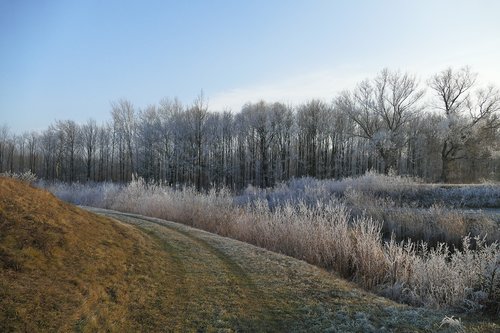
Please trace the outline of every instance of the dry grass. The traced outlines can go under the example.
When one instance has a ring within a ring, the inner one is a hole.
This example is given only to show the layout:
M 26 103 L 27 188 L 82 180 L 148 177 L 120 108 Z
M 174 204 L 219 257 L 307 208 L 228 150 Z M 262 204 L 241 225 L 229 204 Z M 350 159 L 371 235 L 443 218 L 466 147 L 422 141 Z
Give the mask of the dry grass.
M 243 331 L 274 332 L 369 332 L 375 330 L 391 332 L 412 332 L 440 331 L 439 324 L 443 314 L 408 308 L 360 290 L 351 284 L 304 262 L 276 254 L 239 242 L 173 223 L 119 218 L 141 229 L 137 229 L 81 210 L 57 200 L 50 194 L 12 180 L 0 179 L 0 266 L 0 332 L 69 332 L 138 332 L 180 331 L 227 332 Z M 481 321 L 480 326 L 492 331 L 497 325 Z
M 49 193 L 12 180 L 0 178 L 0 332 L 21 331 L 75 331 L 79 332 L 174 331 L 260 331 L 401 332 L 441 331 L 439 324 L 446 313 L 405 307 L 363 291 L 323 270 L 300 261 L 174 223 L 145 220 L 125 220 L 141 229 L 134 228 L 86 212 L 57 200 Z M 175 210 L 179 217 L 192 218 L 191 223 L 200 224 L 210 220 L 208 227 L 258 240 L 260 235 L 268 247 L 275 247 L 282 252 L 295 251 L 294 244 L 312 261 L 317 260 L 331 266 L 347 265 L 355 273 L 355 279 L 365 285 L 377 285 L 384 277 L 373 272 L 384 272 L 386 266 L 378 264 L 388 252 L 379 245 L 380 230 L 378 225 L 367 220 L 360 220 L 350 229 L 342 217 L 342 206 L 332 206 L 322 220 L 308 220 L 317 214 L 304 207 L 301 215 L 288 206 L 291 229 L 285 225 L 285 211 L 277 215 L 262 206 L 260 215 L 239 210 L 228 217 L 229 208 L 223 209 L 227 196 L 202 195 L 186 192 L 172 204 L 192 205 L 189 211 Z M 146 196 L 134 196 L 135 191 L 142 190 L 137 183 L 115 199 L 123 204 L 135 203 L 135 209 L 143 209 L 148 198 L 157 198 L 157 203 L 165 203 L 161 188 L 155 188 Z M 474 322 L 467 316 L 462 322 L 470 331 L 492 332 L 499 327 L 497 322 L 482 320 Z M 393 261 L 402 266 L 401 259 L 410 257 L 397 252 L 398 246 L 393 246 Z M 328 241 L 337 232 L 345 234 L 337 245 Z M 241 223 L 217 222 L 235 216 L 241 217 Z M 401 270 L 395 269 L 395 280 L 401 279 Z M 273 241 L 273 233 L 279 233 L 278 242 Z M 479 264 L 473 271 L 483 272 Z M 304 231 L 313 226 L 310 235 Z M 332 223 L 330 216 L 338 216 Z
M 436 308 L 449 307 L 490 313 L 496 315 L 500 313 L 500 249 L 498 242 L 485 241 L 481 238 L 463 237 L 461 224 L 454 226 L 454 222 L 443 217 L 441 222 L 431 224 L 409 219 L 402 221 L 400 226 L 406 236 L 410 232 L 430 237 L 431 243 L 412 240 L 399 241 L 395 238 L 384 238 L 381 230 L 387 224 L 378 222 L 369 216 L 361 214 L 353 221 L 351 212 L 343 202 L 331 197 L 309 202 L 306 196 L 301 199 L 272 204 L 272 198 L 258 198 L 251 201 L 245 206 L 235 205 L 230 194 L 224 191 L 203 194 L 190 189 L 174 190 L 165 186 L 145 183 L 139 179 L 118 190 L 112 201 L 106 201 L 114 209 L 175 221 L 250 243 L 276 252 L 285 254 L 334 271 L 368 289 L 409 304 Z M 459 243 L 457 249 L 432 238 L 434 234 Z M 438 207 L 434 209 L 437 219 L 443 211 Z M 69 188 L 70 193 L 72 197 L 79 196 Z M 438 232 L 445 232 L 448 227 L 449 233 L 443 236 Z M 386 206 L 380 205 L 377 209 L 386 210 Z M 86 195 L 93 190 L 85 190 Z M 411 229 L 416 224 L 416 230 Z
M 443 242 L 460 248 L 464 236 L 468 236 L 485 238 L 490 243 L 500 239 L 500 226 L 492 218 L 480 213 L 468 215 L 456 209 L 437 204 L 425 209 L 406 205 L 400 207 L 390 198 L 377 198 L 371 194 L 352 189 L 348 189 L 344 194 L 344 202 L 348 205 L 355 216 L 369 216 L 373 219 L 382 222 L 382 230 L 387 239 L 394 235 L 398 240 L 410 239 L 417 241 L 424 241 L 432 245 Z
M 343 277 L 353 280 L 369 290 L 377 291 L 396 300 L 415 305 L 435 307 L 458 307 L 468 310 L 484 310 L 495 313 L 500 310 L 498 294 L 500 277 L 496 272 L 500 264 L 500 247 L 498 243 L 486 243 L 480 238 L 462 238 L 459 234 L 460 250 L 441 243 L 430 244 L 411 241 L 400 242 L 382 239 L 382 224 L 369 217 L 361 215 L 353 221 L 349 210 L 344 203 L 334 198 L 312 205 L 302 201 L 286 203 L 270 208 L 267 200 L 255 200 L 244 207 L 233 205 L 231 195 L 225 191 L 203 194 L 188 188 L 176 191 L 167 187 L 144 183 L 139 179 L 122 188 L 116 195 L 111 205 L 113 209 L 175 221 L 250 243 L 280 253 L 288 255 L 336 272 Z M 444 218 L 442 223 L 423 230 L 431 235 L 448 223 Z M 470 267 L 478 267 L 469 274 Z
M 172 279 L 163 268 L 170 260 L 161 249 L 145 235 L 129 226 L 119 224 L 103 217 L 99 217 L 57 200 L 52 194 L 6 178 L 0 178 L 0 332 L 26 331 L 31 332 L 78 331 L 83 332 L 108 331 L 114 332 L 135 331 L 140 329 L 159 330 L 168 320 L 161 310 L 169 306 L 171 290 L 158 288 L 158 285 L 171 283 Z
M 444 317 L 450 313 L 403 306 L 361 290 L 354 285 L 326 271 L 290 257 L 281 255 L 244 243 L 171 222 L 139 216 L 96 210 L 135 225 L 157 236 L 178 259 L 185 276 L 184 283 L 179 286 L 184 296 L 177 305 L 183 309 L 184 318 L 190 318 L 184 322 L 183 331 L 194 331 L 203 327 L 205 331 L 296 332 L 455 332 L 444 325 L 440 326 Z M 500 327 L 498 323 L 468 316 L 463 319 L 468 332 L 493 332 Z

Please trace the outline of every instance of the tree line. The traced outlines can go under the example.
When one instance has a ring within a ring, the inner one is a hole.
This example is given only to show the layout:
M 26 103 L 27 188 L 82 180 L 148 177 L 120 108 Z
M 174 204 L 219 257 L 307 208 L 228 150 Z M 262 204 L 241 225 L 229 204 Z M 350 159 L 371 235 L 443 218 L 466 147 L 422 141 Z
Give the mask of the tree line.
M 201 93 L 191 105 L 184 105 L 176 99 L 164 99 L 159 104 L 137 109 L 129 100 L 123 99 L 111 103 L 111 119 L 101 125 L 92 119 L 81 125 L 69 120 L 57 121 L 41 132 L 30 132 L 19 135 L 11 134 L 6 126 L 0 129 L 0 171 L 21 172 L 29 170 L 44 179 L 70 182 L 103 181 L 127 182 L 134 176 L 175 186 L 193 186 L 200 190 L 225 187 L 236 190 L 249 186 L 269 187 L 293 177 L 339 178 L 363 174 L 368 170 L 414 176 L 430 181 L 455 182 L 473 182 L 483 179 L 500 180 L 500 92 L 495 86 L 481 87 L 477 82 L 477 75 L 466 67 L 459 69 L 449 68 L 434 75 L 423 86 L 412 74 L 384 69 L 376 77 L 362 81 L 353 89 L 342 92 L 329 103 L 319 100 L 311 100 L 296 106 L 262 101 L 245 105 L 237 113 L 209 111 L 207 101 Z

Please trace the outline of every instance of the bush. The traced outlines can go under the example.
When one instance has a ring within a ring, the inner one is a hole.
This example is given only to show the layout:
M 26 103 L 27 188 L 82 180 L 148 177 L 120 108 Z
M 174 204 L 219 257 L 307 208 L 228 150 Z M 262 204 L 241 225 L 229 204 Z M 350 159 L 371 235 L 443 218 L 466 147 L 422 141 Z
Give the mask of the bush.
M 36 182 L 37 180 L 37 176 L 29 170 L 21 173 L 7 172 L 0 173 L 1 178 L 2 177 L 6 177 L 15 179 L 31 184 Z

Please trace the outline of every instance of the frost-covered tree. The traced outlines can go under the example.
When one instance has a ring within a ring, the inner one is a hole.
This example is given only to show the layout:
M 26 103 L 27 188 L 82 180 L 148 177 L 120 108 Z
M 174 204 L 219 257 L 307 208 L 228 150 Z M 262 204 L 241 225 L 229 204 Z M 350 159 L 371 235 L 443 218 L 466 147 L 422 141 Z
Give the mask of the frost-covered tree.
M 391 168 L 396 170 L 398 161 L 398 153 L 406 144 L 407 136 L 405 132 L 405 126 L 418 114 L 422 107 L 420 103 L 425 91 L 420 89 L 416 77 L 407 73 L 394 72 L 384 69 L 375 79 L 362 81 L 353 92 L 343 92 L 337 100 L 336 106 L 347 114 L 358 126 L 357 135 L 370 141 L 374 149 L 378 152 L 384 163 L 383 167 L 384 173 L 388 173 Z
M 241 119 L 244 123 L 240 124 L 246 128 L 246 139 L 251 156 L 253 174 L 251 176 L 252 184 L 263 187 L 267 187 L 271 186 L 273 182 L 271 172 L 272 148 L 275 143 L 278 125 L 277 120 L 274 116 L 276 114 L 272 112 L 273 105 L 261 101 L 257 103 L 249 103 L 243 106 L 242 113 L 243 117 Z
M 137 168 L 138 174 L 141 174 L 146 180 L 155 179 L 159 179 L 159 157 L 163 148 L 162 141 L 160 118 L 155 105 L 150 105 L 145 109 L 140 111 L 138 115 L 137 136 L 137 150 L 138 154 L 137 158 L 138 162 Z
M 132 103 L 125 99 L 120 99 L 119 101 L 111 103 L 112 109 L 111 113 L 113 119 L 116 138 L 118 142 L 120 167 L 120 180 L 124 180 L 128 179 L 135 174 L 134 147 L 136 136 L 136 112 Z M 125 172 L 127 167 L 130 172 Z
M 97 145 L 98 153 L 94 156 L 98 156 L 97 167 L 97 181 L 112 180 L 111 163 L 113 159 L 113 147 L 112 143 L 113 125 L 109 123 L 105 123 L 97 128 Z
M 278 181 L 288 180 L 291 176 L 292 172 L 293 157 L 293 138 L 295 134 L 294 129 L 295 119 L 292 107 L 284 105 L 286 104 L 275 102 L 271 107 L 271 111 L 275 126 L 274 130 L 275 134 L 275 138 L 273 147 L 273 155 L 274 157 L 272 167 L 275 180 Z
M 448 69 L 433 76 L 429 81 L 430 91 L 435 94 L 434 107 L 422 111 L 422 90 L 414 76 L 404 73 L 384 70 L 375 78 L 361 82 L 355 89 L 342 93 L 331 104 L 318 100 L 312 100 L 296 106 L 268 102 L 248 103 L 239 111 L 208 110 L 207 102 L 202 93 L 191 105 L 183 105 L 178 99 L 166 99 L 142 109 L 136 109 L 129 100 L 120 100 L 111 104 L 111 120 L 102 124 L 91 121 L 81 125 L 71 121 L 58 121 L 40 133 L 13 134 L 5 127 L 0 130 L 0 170 L 18 172 L 32 170 L 42 179 L 72 181 L 129 181 L 134 174 L 149 180 L 165 182 L 171 186 L 192 186 L 200 190 L 225 187 L 240 191 L 249 185 L 268 187 L 295 177 L 338 178 L 361 175 L 372 169 L 387 173 L 392 167 L 397 173 L 421 177 L 433 181 L 439 180 L 476 181 L 483 178 L 500 180 L 500 156 L 499 91 L 493 87 L 478 89 L 475 85 L 475 76 L 467 69 L 456 70 Z
M 5 124 L 0 127 L 0 172 L 6 171 L 5 170 L 5 165 L 4 167 L 6 153 L 9 139 L 10 135 L 9 134 L 9 130 L 8 126 Z
M 443 119 L 441 123 L 441 158 L 442 162 L 441 181 L 449 182 L 452 162 L 467 158 L 467 147 L 477 146 L 478 140 L 482 142 L 479 146 L 487 147 L 489 144 L 488 140 L 481 140 L 481 138 L 486 139 L 489 134 L 494 136 L 500 125 L 498 113 L 500 109 L 500 94 L 498 88 L 492 87 L 475 89 L 477 74 L 471 72 L 467 66 L 458 70 L 448 68 L 433 76 L 429 81 L 429 85 L 433 90 L 437 98 L 436 107 L 443 113 Z M 474 150 L 469 149 L 469 153 Z
M 54 128 L 57 134 L 57 149 L 56 172 L 56 177 L 60 177 L 65 180 L 71 182 L 76 181 L 76 160 L 79 154 L 78 147 L 79 149 L 79 143 L 78 139 L 80 135 L 80 128 L 74 121 L 70 120 L 64 121 L 57 121 Z
M 206 152 L 205 147 L 207 131 L 206 123 L 208 116 L 208 103 L 202 91 L 198 97 L 195 100 L 192 107 L 187 110 L 188 123 L 190 128 L 190 141 L 194 150 L 193 164 L 195 179 L 195 186 L 199 192 L 202 188 L 206 179 L 205 171 L 206 165 Z
M 98 129 L 95 120 L 89 119 L 86 124 L 81 127 L 82 142 L 84 150 L 86 163 L 86 179 L 87 181 L 91 180 L 91 172 L 93 168 L 95 149 L 97 139 Z
M 328 173 L 328 151 L 330 147 L 330 134 L 333 120 L 332 118 L 333 114 L 331 107 L 325 103 L 319 100 L 312 100 L 299 106 L 297 112 L 299 162 L 302 167 L 299 174 L 316 177 L 323 176 Z

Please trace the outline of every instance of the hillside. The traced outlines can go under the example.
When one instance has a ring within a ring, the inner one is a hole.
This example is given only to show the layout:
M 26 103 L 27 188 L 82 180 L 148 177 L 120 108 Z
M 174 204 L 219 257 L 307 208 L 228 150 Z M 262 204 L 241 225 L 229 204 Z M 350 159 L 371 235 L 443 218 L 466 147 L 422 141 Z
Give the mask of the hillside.
M 440 326 L 441 320 L 451 313 L 406 307 L 363 291 L 325 271 L 301 261 L 172 222 L 103 210 L 95 210 L 98 215 L 59 201 L 49 193 L 9 179 L 0 178 L 0 332 L 29 331 L 123 332 L 132 331 L 266 332 L 295 331 L 322 332 L 454 332 L 446 325 Z M 474 320 L 462 318 L 469 332 L 494 332 L 500 326 L 490 320 Z
M 167 295 L 144 293 L 172 281 L 162 267 L 170 260 L 165 253 L 143 233 L 133 228 L 87 212 L 57 200 L 52 194 L 9 179 L 0 178 L 0 298 L 0 331 L 89 331 L 102 330 L 121 331 L 125 329 L 137 329 L 153 317 L 160 325 L 164 318 L 153 310 L 154 306 L 169 306 Z

